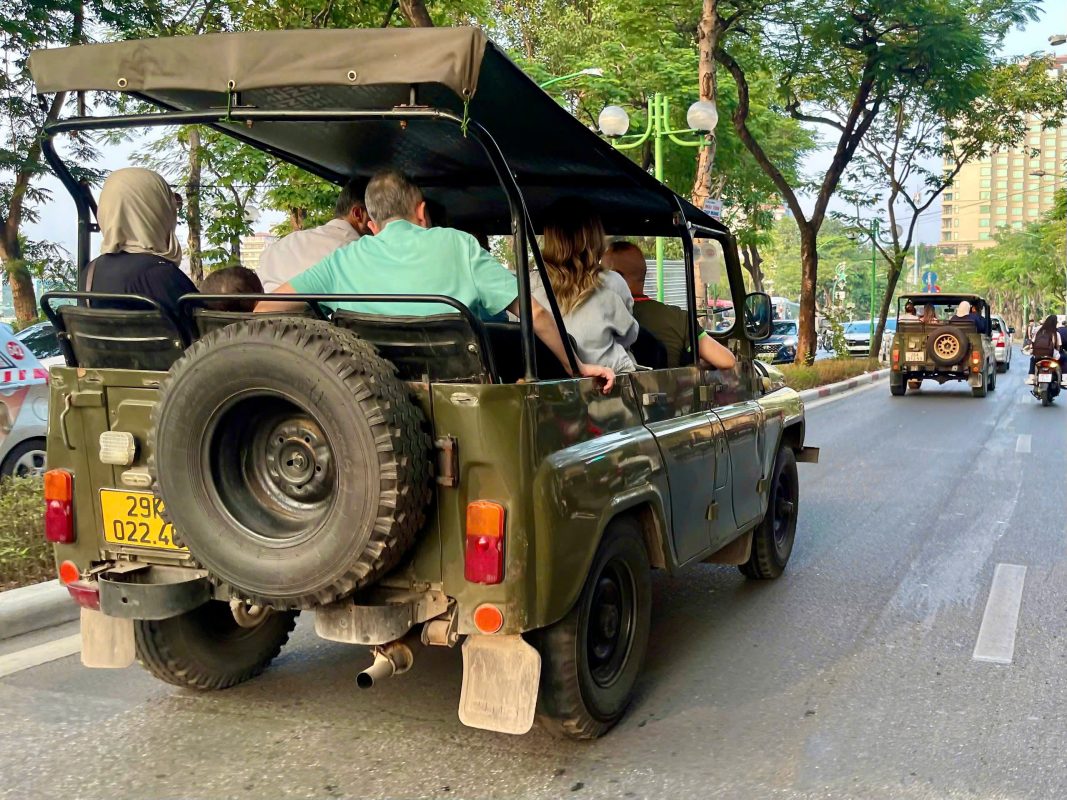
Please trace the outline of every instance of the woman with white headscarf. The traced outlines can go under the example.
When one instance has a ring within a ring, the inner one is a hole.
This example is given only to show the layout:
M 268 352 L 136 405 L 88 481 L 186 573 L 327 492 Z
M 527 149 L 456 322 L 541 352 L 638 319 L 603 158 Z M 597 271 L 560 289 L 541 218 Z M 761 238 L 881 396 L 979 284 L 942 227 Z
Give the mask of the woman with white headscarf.
M 153 299 L 172 314 L 177 314 L 177 299 L 183 295 L 197 292 L 194 284 L 180 269 L 181 249 L 176 237 L 178 205 L 175 193 L 163 178 L 151 170 L 133 167 L 116 170 L 104 181 L 98 203 L 98 218 L 103 238 L 100 256 L 89 265 L 87 289 L 94 292 L 141 295 Z

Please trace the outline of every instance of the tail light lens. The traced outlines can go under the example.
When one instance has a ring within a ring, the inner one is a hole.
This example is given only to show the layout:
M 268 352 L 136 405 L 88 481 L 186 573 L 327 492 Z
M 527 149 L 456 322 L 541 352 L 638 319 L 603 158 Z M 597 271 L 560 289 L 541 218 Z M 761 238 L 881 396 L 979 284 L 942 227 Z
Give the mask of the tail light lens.
M 892 351 L 892 362 L 895 367 L 899 366 L 900 358 L 900 351 L 894 348 Z
M 68 544 L 75 542 L 75 533 L 73 521 L 73 479 L 70 472 L 60 469 L 46 471 L 44 479 L 45 519 L 45 537 L 48 542 Z
M 980 363 L 981 355 L 978 351 L 973 351 L 971 355 L 972 371 L 974 373 L 980 373 Z
M 67 583 L 66 587 L 71 597 L 79 606 L 94 610 L 100 610 L 100 602 L 99 589 L 95 583 L 91 584 L 85 581 L 77 581 Z
M 466 520 L 465 579 L 470 582 L 484 584 L 499 584 L 503 579 L 505 515 L 505 510 L 502 505 L 489 501 L 479 500 L 470 503 L 467 508 Z

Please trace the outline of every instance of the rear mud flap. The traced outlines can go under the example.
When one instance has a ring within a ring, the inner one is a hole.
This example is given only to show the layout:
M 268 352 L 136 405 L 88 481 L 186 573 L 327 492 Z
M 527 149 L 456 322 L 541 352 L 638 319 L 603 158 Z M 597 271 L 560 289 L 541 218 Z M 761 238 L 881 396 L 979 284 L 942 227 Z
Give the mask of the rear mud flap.
M 124 668 L 131 665 L 135 658 L 135 650 L 133 620 L 107 616 L 99 611 L 82 608 L 80 626 L 82 643 L 81 650 L 81 659 L 84 666 L 92 668 Z
M 470 635 L 466 638 L 462 646 L 464 669 L 458 718 L 467 726 L 509 734 L 524 734 L 532 728 L 535 714 L 541 667 L 541 655 L 519 635 L 495 636 Z

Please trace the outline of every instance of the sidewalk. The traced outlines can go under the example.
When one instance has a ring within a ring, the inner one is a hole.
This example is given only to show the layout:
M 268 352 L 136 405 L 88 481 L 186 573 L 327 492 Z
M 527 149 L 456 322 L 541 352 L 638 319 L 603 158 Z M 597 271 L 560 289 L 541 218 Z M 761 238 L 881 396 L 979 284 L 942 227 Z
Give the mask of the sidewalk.
M 803 391 L 799 393 L 801 399 L 805 402 L 843 393 L 868 384 L 876 382 L 887 377 L 890 372 L 889 367 L 875 371 L 867 373 L 839 382 Z
M 11 638 L 26 633 L 61 624 L 79 618 L 80 608 L 70 597 L 66 589 L 56 580 L 42 583 L 6 591 L 0 593 L 0 640 Z

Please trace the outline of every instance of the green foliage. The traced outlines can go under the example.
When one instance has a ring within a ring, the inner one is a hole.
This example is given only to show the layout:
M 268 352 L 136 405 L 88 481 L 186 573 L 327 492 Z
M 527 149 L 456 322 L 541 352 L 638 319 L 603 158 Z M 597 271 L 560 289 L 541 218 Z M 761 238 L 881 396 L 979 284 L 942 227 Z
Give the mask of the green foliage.
M 841 358 L 816 361 L 810 365 L 800 364 L 780 365 L 779 367 L 785 379 L 786 385 L 798 391 L 820 387 L 858 376 L 866 372 L 866 361 L 862 359 Z
M 53 577 L 55 568 L 52 546 L 46 542 L 43 532 L 43 486 L 41 478 L 6 478 L 0 481 L 0 590 L 47 580 Z

